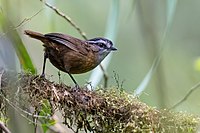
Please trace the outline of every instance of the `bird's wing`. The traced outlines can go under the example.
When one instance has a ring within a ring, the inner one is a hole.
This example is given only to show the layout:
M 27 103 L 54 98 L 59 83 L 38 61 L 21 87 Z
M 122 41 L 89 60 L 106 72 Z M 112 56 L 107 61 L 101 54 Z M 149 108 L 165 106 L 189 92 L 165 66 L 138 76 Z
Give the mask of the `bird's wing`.
M 88 44 L 81 40 L 65 34 L 55 33 L 48 33 L 50 34 L 45 34 L 44 36 L 49 39 L 53 41 L 54 42 L 64 45 L 72 50 L 73 50 L 80 53 L 85 55 L 86 53 L 87 55 L 88 50 L 88 46 L 87 46 Z

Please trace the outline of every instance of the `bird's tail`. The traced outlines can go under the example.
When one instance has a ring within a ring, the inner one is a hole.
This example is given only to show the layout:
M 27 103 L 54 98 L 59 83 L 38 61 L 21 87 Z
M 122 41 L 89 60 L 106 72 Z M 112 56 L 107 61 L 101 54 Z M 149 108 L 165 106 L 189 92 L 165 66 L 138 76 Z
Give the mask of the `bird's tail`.
M 24 33 L 25 34 L 31 37 L 32 38 L 37 39 L 43 42 L 46 42 L 46 39 L 44 35 L 40 33 L 28 30 L 25 30 Z

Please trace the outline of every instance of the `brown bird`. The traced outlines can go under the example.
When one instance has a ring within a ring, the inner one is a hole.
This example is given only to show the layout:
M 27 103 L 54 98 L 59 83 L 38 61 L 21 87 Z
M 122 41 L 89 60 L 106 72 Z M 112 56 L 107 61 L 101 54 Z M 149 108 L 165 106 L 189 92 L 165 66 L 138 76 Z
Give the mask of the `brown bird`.
M 112 51 L 118 50 L 114 46 L 113 48 L 113 43 L 109 40 L 105 38 L 96 38 L 88 40 L 81 40 L 77 38 L 65 34 L 57 33 L 53 33 L 43 34 L 36 32 L 28 30 L 25 30 L 25 34 L 31 36 L 29 37 L 37 39 L 43 42 L 44 50 L 44 61 L 43 65 L 42 76 L 44 76 L 45 70 L 46 59 L 49 58 L 50 62 L 57 68 L 62 71 L 68 73 L 71 78 L 77 87 L 78 85 L 77 83 L 71 74 L 79 74 L 87 72 L 93 69 L 98 65 L 99 65 L 104 58 Z

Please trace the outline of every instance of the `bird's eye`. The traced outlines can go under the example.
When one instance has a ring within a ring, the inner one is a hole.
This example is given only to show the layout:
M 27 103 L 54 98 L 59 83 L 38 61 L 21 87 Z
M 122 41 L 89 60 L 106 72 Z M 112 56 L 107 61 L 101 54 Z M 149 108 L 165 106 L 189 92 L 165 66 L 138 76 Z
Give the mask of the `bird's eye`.
M 104 44 L 103 43 L 99 43 L 98 46 L 102 48 L 104 47 Z

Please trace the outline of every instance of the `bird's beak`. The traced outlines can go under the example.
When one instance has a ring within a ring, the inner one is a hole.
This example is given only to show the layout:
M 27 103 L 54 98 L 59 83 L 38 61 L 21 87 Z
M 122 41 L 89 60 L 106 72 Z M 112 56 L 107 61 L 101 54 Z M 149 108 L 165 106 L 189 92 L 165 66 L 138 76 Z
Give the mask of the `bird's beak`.
M 112 51 L 116 51 L 118 49 L 114 47 L 111 47 L 110 50 Z

